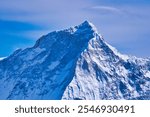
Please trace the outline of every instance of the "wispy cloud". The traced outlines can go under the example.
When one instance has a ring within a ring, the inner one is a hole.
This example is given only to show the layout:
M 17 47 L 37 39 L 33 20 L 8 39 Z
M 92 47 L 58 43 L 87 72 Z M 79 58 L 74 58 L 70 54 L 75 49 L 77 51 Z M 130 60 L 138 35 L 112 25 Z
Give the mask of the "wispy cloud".
M 123 12 L 119 9 L 115 7 L 109 6 L 94 6 L 92 7 L 91 8 L 91 9 L 96 10 L 108 12 L 116 13 L 120 13 Z

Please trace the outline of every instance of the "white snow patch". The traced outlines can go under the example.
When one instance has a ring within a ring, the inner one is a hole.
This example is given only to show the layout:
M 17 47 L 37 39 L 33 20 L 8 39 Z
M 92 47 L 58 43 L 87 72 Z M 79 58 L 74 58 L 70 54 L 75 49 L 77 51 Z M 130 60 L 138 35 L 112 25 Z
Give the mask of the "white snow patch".
M 36 56 L 42 52 L 46 50 L 43 48 L 44 49 L 38 48 L 34 49 L 34 50 L 29 52 L 27 55 L 27 57 L 23 57 L 27 59 L 25 60 L 31 60 Z
M 131 56 L 129 60 L 130 61 L 136 63 L 134 64 L 143 65 L 145 66 L 147 63 L 148 61 L 149 63 L 149 59 L 138 58 L 135 56 Z
M 122 54 L 118 52 L 118 50 L 107 43 L 105 42 L 108 47 L 113 51 L 115 55 L 119 56 L 121 58 L 126 61 L 130 58 L 128 57 L 130 56 Z
M 2 57 L 1 56 L 0 61 L 6 58 L 7 57 Z
M 102 62 L 104 61 L 101 61 L 93 56 L 91 56 L 92 60 L 97 64 L 99 68 L 102 68 L 100 69 L 108 73 L 111 73 L 111 69 L 109 65 L 105 63 Z
M 58 61 L 54 61 L 56 62 L 52 62 L 48 67 L 51 71 L 52 70 L 58 66 L 60 62 Z
M 46 60 L 47 55 L 46 54 L 43 58 L 35 61 L 30 64 L 32 66 L 38 64 L 42 64 L 40 63 L 44 62 L 45 58 Z
M 150 71 L 149 71 L 147 72 L 146 72 L 144 76 L 150 78 Z
M 135 98 L 139 97 L 139 95 L 137 91 L 135 89 L 133 92 L 133 97 Z
M 128 73 L 128 69 L 127 71 L 123 66 L 120 66 L 116 68 L 116 72 L 117 74 L 122 76 L 127 77 Z
M 98 33 L 97 29 L 92 23 L 88 21 L 88 22 L 92 28 L 95 33 Z
M 40 53 L 46 50 L 45 48 L 40 49 L 42 48 L 38 48 L 34 49 L 34 52 L 39 53 Z

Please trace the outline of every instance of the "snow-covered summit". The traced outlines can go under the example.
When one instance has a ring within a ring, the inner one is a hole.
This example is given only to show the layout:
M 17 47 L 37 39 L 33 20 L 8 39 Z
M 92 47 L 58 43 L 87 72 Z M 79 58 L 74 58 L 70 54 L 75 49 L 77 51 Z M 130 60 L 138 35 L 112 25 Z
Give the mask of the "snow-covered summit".
M 94 25 L 87 21 L 84 22 L 80 24 L 81 25 L 76 26 L 63 30 L 58 31 L 54 31 L 44 36 L 43 36 L 38 40 L 37 41 L 35 45 L 35 47 L 39 46 L 43 48 L 45 46 L 47 48 L 51 48 L 50 45 L 51 47 L 52 43 L 59 41 L 63 41 L 63 43 L 66 41 L 71 40 L 69 41 L 74 41 L 74 37 L 80 36 L 81 32 L 82 33 L 82 37 L 78 37 L 80 38 L 77 40 L 80 41 L 79 39 L 83 39 L 81 41 L 84 40 L 89 41 L 89 39 L 90 39 L 94 36 L 96 32 L 96 27 L 95 29 Z M 66 38 L 63 38 L 64 37 Z
M 94 32 L 98 32 L 96 28 L 92 23 L 88 21 L 84 21 L 84 22 L 77 26 L 74 27 L 80 30 L 86 30 L 84 29 L 93 30 Z
M 104 41 L 93 24 L 87 21 L 86 21 L 79 25 L 63 30 L 59 31 L 55 31 L 43 36 L 39 39 L 33 47 L 22 50 L 20 49 L 14 52 L 13 54 L 2 61 L 0 61 L 0 99 L 76 99 L 116 99 L 150 99 L 150 79 L 149 75 L 150 69 L 150 63 L 149 59 L 141 59 L 120 54 L 118 51 Z

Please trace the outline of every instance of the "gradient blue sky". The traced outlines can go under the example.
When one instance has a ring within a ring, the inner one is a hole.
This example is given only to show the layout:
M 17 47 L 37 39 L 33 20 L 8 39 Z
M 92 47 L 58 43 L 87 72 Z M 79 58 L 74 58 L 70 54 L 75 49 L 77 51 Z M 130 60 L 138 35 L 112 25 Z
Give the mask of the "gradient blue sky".
M 131 55 L 135 55 L 139 57 L 150 57 L 150 38 L 149 40 L 150 34 L 150 0 L 23 0 L 0 0 L 0 57 L 7 56 L 11 54 L 15 50 L 18 48 L 23 48 L 32 46 L 39 37 L 52 31 L 55 30 L 63 29 L 80 24 L 85 20 L 88 20 L 94 24 L 107 42 L 118 49 L 122 53 Z

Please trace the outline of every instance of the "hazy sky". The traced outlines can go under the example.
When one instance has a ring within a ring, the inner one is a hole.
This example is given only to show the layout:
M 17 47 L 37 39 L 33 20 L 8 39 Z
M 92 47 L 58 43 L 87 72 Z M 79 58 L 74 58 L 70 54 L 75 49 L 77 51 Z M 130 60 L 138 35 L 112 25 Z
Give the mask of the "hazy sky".
M 63 29 L 80 24 L 85 20 L 88 20 L 94 24 L 107 42 L 118 49 L 122 53 L 131 55 L 135 55 L 139 57 L 150 57 L 150 38 L 149 40 L 150 34 L 150 0 L 23 0 L 0 0 L 0 57 L 7 56 L 11 54 L 15 49 L 19 48 L 23 48 L 32 46 L 39 37 L 52 31 L 55 30 Z

